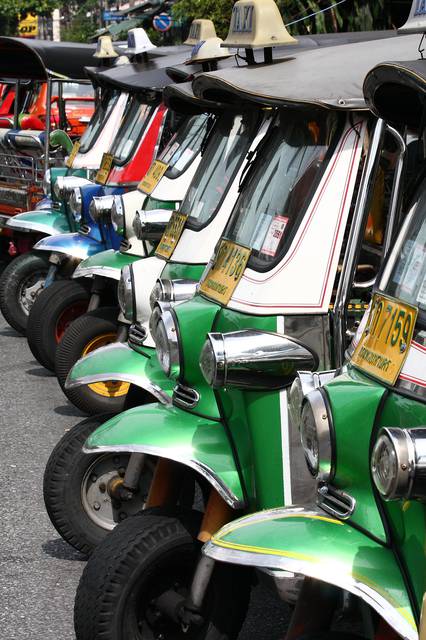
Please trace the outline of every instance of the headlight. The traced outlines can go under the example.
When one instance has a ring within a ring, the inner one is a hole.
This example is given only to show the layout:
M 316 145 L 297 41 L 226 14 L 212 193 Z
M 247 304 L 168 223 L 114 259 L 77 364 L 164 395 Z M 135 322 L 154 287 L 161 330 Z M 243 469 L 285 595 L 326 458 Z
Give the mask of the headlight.
M 290 389 L 288 401 L 288 405 L 291 423 L 293 428 L 300 429 L 300 422 L 302 405 L 305 397 L 313 390 L 319 388 L 334 378 L 336 374 L 336 370 L 317 372 L 303 371 L 298 371 L 297 375 Z
M 225 333 L 209 333 L 200 357 L 200 367 L 205 378 L 209 384 L 215 388 L 224 386 L 262 390 L 280 389 L 290 385 L 293 381 L 299 369 L 315 369 L 318 365 L 318 359 L 315 353 L 292 338 L 280 334 L 247 329 L 240 331 Z
M 124 233 L 124 205 L 122 196 L 116 195 L 113 198 L 113 202 L 111 208 L 111 219 L 113 227 L 116 232 L 121 235 Z
M 411 429 L 391 428 L 381 428 L 378 439 L 373 449 L 371 461 L 371 468 L 373 480 L 378 490 L 385 500 L 425 498 L 426 494 L 426 428 L 420 427 Z
M 76 176 L 58 176 L 56 180 L 53 188 L 54 194 L 57 199 L 65 198 L 71 194 L 74 189 L 79 188 L 92 183 L 85 178 L 80 177 Z
M 176 304 L 191 299 L 196 293 L 198 282 L 197 280 L 181 279 L 175 280 L 163 279 L 159 279 L 154 286 L 150 295 L 150 305 L 152 310 L 157 302 L 168 302 Z
M 92 198 L 89 208 L 89 213 L 93 220 L 97 223 L 102 223 L 107 224 L 111 223 L 111 214 L 115 196 L 109 195 L 105 196 L 96 196 Z
M 319 480 L 325 482 L 331 479 L 333 472 L 333 465 L 334 461 L 333 450 L 333 442 L 332 423 L 330 413 L 326 404 L 323 393 L 320 389 L 316 389 L 307 395 L 303 403 L 300 424 L 300 432 L 301 442 L 304 452 L 308 468 L 311 474 Z
M 51 194 L 51 170 L 49 169 L 47 170 L 46 170 L 44 174 L 42 186 L 44 195 L 46 196 L 50 196 Z
M 118 300 L 121 311 L 126 319 L 133 323 L 135 314 L 134 307 L 134 288 L 133 283 L 132 270 L 130 265 L 127 265 L 121 269 L 121 277 L 118 286 Z
M 69 201 L 69 208 L 76 222 L 78 222 L 81 220 L 82 208 L 82 197 L 80 188 L 75 188 L 72 192 Z
M 135 236 L 140 240 L 151 240 L 156 241 L 160 240 L 166 228 L 171 216 L 172 212 L 171 210 L 161 209 L 154 209 L 156 210 L 143 211 L 136 211 L 132 225 Z
M 157 357 L 162 368 L 167 376 L 178 376 L 180 371 L 180 360 L 178 336 L 177 324 L 172 310 L 166 310 L 161 313 L 161 307 L 157 306 L 154 310 L 150 322 L 150 327 L 153 339 L 156 345 Z

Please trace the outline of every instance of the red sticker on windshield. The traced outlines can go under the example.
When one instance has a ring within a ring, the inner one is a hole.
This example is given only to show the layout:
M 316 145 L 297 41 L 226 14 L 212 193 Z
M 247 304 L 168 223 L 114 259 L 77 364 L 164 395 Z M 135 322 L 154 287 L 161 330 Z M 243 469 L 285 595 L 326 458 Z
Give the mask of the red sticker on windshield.
M 263 244 L 262 248 L 260 252 L 261 253 L 274 257 L 276 253 L 281 240 L 284 234 L 285 229 L 288 223 L 288 218 L 281 216 L 276 216 L 271 222 Z

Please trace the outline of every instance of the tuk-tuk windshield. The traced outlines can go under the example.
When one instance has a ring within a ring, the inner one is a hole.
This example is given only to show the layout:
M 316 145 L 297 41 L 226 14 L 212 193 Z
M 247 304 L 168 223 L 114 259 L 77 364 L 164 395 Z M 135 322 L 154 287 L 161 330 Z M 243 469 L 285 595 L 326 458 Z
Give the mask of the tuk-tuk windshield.
M 80 139 L 80 144 L 79 153 L 86 153 L 91 149 L 97 138 L 103 126 L 106 125 L 107 121 L 119 98 L 120 94 L 118 90 L 107 90 L 102 94 L 95 111 Z
M 384 293 L 418 307 L 419 311 L 418 323 L 424 328 L 426 324 L 426 191 L 423 191 L 414 205 L 394 247 L 384 270 L 380 285 L 380 288 Z
M 259 118 L 257 113 L 238 114 L 224 113 L 219 118 L 213 130 L 202 158 L 185 198 L 180 207 L 181 212 L 189 215 L 186 227 L 197 231 L 207 225 L 216 214 L 241 164 L 247 153 L 257 129 Z
M 165 175 L 170 179 L 174 179 L 178 177 L 187 169 L 199 152 L 208 127 L 209 117 L 207 114 L 199 114 L 187 118 L 170 140 L 158 159 L 169 165 Z
M 156 105 L 148 105 L 142 102 L 138 96 L 133 96 L 128 102 L 121 126 L 115 138 L 111 151 L 115 164 L 120 165 L 125 164 L 132 155 L 135 148 L 139 142 L 144 131 L 148 123 L 156 108 Z
M 312 197 L 326 166 L 332 151 L 337 143 L 342 121 L 336 112 L 316 111 L 292 111 L 286 110 L 278 114 L 273 122 L 252 166 L 224 233 L 225 238 L 253 249 L 247 266 L 259 271 L 268 270 L 281 259 L 288 247 Z

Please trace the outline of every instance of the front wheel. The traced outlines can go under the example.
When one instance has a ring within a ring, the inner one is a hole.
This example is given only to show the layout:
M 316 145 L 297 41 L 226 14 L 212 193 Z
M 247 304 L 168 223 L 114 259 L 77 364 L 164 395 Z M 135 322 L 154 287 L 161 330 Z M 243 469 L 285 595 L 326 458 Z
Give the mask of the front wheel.
M 0 280 L 0 309 L 5 319 L 10 326 L 23 335 L 25 335 L 30 310 L 37 297 L 43 289 L 45 280 L 49 269 L 49 261 L 46 255 L 29 252 L 14 258 L 4 270 Z
M 97 427 L 111 417 L 109 414 L 81 421 L 64 435 L 52 451 L 45 469 L 43 485 L 43 492 L 46 510 L 53 525 L 65 541 L 88 556 L 117 523 L 143 509 L 152 479 L 153 469 L 152 459 L 146 459 L 139 481 L 139 486 L 132 496 L 123 499 L 120 495 L 120 490 L 128 463 L 131 454 L 122 453 L 85 454 L 82 450 L 84 443 Z
M 30 311 L 27 328 L 27 337 L 29 346 L 33 355 L 40 364 L 49 370 L 54 371 L 56 348 L 69 324 L 86 311 L 90 298 L 90 292 L 79 282 L 75 280 L 58 280 L 41 292 Z
M 55 369 L 60 386 L 69 400 L 77 407 L 88 415 L 95 415 L 106 412 L 118 413 L 123 410 L 129 383 L 117 381 L 98 382 L 69 389 L 65 388 L 66 379 L 70 370 L 79 359 L 99 348 L 117 340 L 119 308 L 113 307 L 100 307 L 81 316 L 72 322 L 65 332 L 56 350 Z
M 180 624 L 167 615 L 158 604 L 162 595 L 175 602 L 188 595 L 194 571 L 200 556 L 200 544 L 196 541 L 200 520 L 196 512 L 174 515 L 153 514 L 149 510 L 123 522 L 98 547 L 86 566 L 79 584 L 75 601 L 74 620 L 77 640 L 152 640 L 162 638 L 166 640 L 230 640 L 236 638 L 244 620 L 250 594 L 250 583 L 246 569 L 218 563 L 213 572 L 204 600 L 199 624 L 191 626 L 184 632 Z

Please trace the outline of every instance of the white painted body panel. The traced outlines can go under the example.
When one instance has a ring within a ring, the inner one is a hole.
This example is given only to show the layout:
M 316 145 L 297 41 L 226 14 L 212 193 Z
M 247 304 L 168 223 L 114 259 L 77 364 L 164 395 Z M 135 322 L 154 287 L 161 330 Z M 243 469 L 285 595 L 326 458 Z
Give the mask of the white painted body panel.
M 124 111 L 128 97 L 128 93 L 122 93 L 103 127 L 93 145 L 86 153 L 78 153 L 74 159 L 72 168 L 77 169 L 84 168 L 97 170 L 100 166 L 103 154 L 108 151 L 114 139 L 121 124 Z
M 290 314 L 313 314 L 324 313 L 328 311 L 339 258 L 357 176 L 366 128 L 365 119 L 357 119 L 355 129 L 347 121 L 340 140 L 287 253 L 275 267 L 265 272 L 258 272 L 247 268 L 232 297 L 227 306 L 238 311 L 255 315 Z
M 134 287 L 136 302 L 136 316 L 138 323 L 147 331 L 147 337 L 143 345 L 150 347 L 156 347 L 149 331 L 149 319 L 151 315 L 151 309 L 149 299 L 153 288 L 158 278 L 160 277 L 165 265 L 165 261 L 155 256 L 151 256 L 136 262 L 132 265 L 134 282 Z

